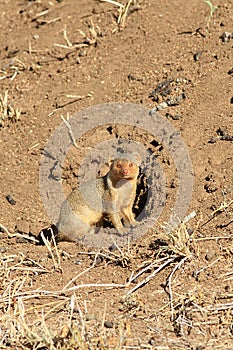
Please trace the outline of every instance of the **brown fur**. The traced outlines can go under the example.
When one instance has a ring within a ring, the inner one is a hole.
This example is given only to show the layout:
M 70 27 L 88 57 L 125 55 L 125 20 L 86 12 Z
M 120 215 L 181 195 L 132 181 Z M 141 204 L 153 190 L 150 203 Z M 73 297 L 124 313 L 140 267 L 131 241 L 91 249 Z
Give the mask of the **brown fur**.
M 58 240 L 78 241 L 84 237 L 84 235 L 92 231 L 94 226 L 102 226 L 104 217 L 108 217 L 120 235 L 126 230 L 122 224 L 121 219 L 123 218 L 125 225 L 137 225 L 132 209 L 136 193 L 137 179 L 140 167 L 129 159 L 118 158 L 110 162 L 110 170 L 106 176 L 89 181 L 74 189 L 62 206 L 58 224 Z

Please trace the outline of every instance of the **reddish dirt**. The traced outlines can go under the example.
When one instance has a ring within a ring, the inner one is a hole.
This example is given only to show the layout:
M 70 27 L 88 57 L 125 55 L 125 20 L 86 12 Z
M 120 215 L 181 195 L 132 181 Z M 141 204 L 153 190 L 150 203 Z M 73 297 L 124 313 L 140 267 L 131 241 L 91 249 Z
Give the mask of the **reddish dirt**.
M 131 102 L 151 109 L 167 98 L 160 95 L 157 102 L 149 96 L 159 83 L 172 78 L 171 89 L 174 96 L 184 93 L 185 97 L 177 105 L 168 107 L 158 112 L 180 132 L 189 152 L 195 177 L 192 200 L 188 212 L 196 211 L 197 216 L 186 225 L 196 232 L 192 258 L 188 258 L 174 274 L 172 281 L 174 304 L 174 320 L 171 320 L 168 291 L 164 284 L 176 263 L 166 268 L 133 294 L 129 302 L 122 302 L 126 289 L 84 288 L 75 291 L 81 310 L 92 316 L 86 322 L 88 337 L 94 336 L 98 348 L 98 329 L 101 329 L 101 335 L 112 348 L 116 347 L 116 335 L 120 333 L 123 326 L 126 339 L 123 348 L 186 349 L 233 349 L 232 311 L 233 307 L 232 261 L 233 247 L 232 239 L 233 217 L 232 203 L 233 179 L 232 175 L 233 165 L 232 124 L 233 112 L 232 55 L 233 35 L 224 41 L 221 35 L 232 31 L 233 1 L 217 2 L 218 8 L 208 23 L 209 8 L 203 1 L 159 0 L 135 2 L 121 31 L 117 25 L 118 7 L 108 3 L 91 0 L 14 1 L 2 0 L 0 4 L 0 27 L 1 35 L 0 58 L 0 92 L 3 97 L 8 90 L 8 102 L 12 107 L 22 111 L 19 119 L 16 123 L 6 118 L 0 128 L 0 194 L 1 198 L 0 223 L 11 232 L 38 235 L 41 229 L 50 225 L 51 221 L 43 206 L 39 186 L 39 170 L 42 153 L 47 141 L 61 121 L 61 116 L 72 115 L 91 106 L 108 102 Z M 49 269 L 44 274 L 10 270 L 8 278 L 16 279 L 27 278 L 23 289 L 57 291 L 62 289 L 70 280 L 92 264 L 88 248 L 65 242 L 58 243 L 62 271 L 53 269 L 54 265 L 46 247 L 32 244 L 17 237 L 11 238 L 1 232 L 0 253 L 2 266 L 16 266 L 18 261 L 28 266 L 29 260 Z M 99 260 L 96 267 L 82 275 L 74 284 L 97 283 L 125 283 L 131 274 L 155 259 L 156 249 L 152 244 L 158 236 L 159 226 L 143 235 L 130 246 L 130 252 L 124 246 L 125 258 L 117 251 L 113 261 Z M 67 159 L 64 175 L 67 192 L 77 184 L 76 172 L 83 155 L 79 152 L 76 165 L 74 155 Z M 68 301 L 47 322 L 54 334 L 58 334 L 67 321 Z M 168 194 L 177 188 L 165 153 L 161 158 L 167 178 Z M 91 136 L 91 142 L 98 144 L 106 136 L 100 132 Z M 54 44 L 68 45 L 64 37 L 64 28 L 71 44 L 68 49 Z M 102 327 L 102 320 L 113 321 L 113 328 Z M 9 340 L 8 345 L 1 343 L 2 348 L 15 348 L 14 342 Z M 16 202 L 13 206 L 6 197 L 9 193 Z M 6 294 L 7 283 L 6 279 L 1 288 Z M 37 303 L 26 301 L 27 308 Z M 73 319 L 79 325 L 79 315 Z M 129 291 L 136 284 L 130 284 Z M 147 277 L 147 272 L 139 281 Z

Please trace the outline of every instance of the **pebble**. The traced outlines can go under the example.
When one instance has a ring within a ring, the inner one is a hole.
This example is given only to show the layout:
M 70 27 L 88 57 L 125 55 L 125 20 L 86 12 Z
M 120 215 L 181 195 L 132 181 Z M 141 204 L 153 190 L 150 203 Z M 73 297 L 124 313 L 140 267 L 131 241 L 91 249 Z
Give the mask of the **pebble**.
M 160 110 L 162 110 L 168 107 L 168 103 L 164 101 L 165 102 L 160 103 L 157 107 L 158 112 Z
M 114 244 L 113 244 L 109 247 L 109 251 L 112 252 L 117 250 L 117 246 Z
M 152 118 L 153 116 L 156 112 L 157 111 L 157 107 L 152 108 L 149 112 L 149 114 Z
M 232 289 L 231 285 L 228 284 L 227 286 L 226 284 L 224 288 L 226 292 L 231 292 L 232 290 Z
M 223 136 L 227 134 L 227 129 L 223 127 L 219 127 L 217 131 L 216 132 L 219 136 Z
M 102 263 L 103 259 L 104 260 L 102 256 L 99 256 L 96 258 L 95 265 L 100 265 L 98 264 Z
M 155 95 L 160 93 L 164 90 L 165 90 L 169 87 L 170 83 L 171 83 L 175 80 L 173 78 L 169 78 L 171 79 L 168 79 L 158 84 L 154 90 L 149 94 L 149 98 L 153 98 Z
M 224 43 L 226 43 L 230 41 L 231 38 L 232 40 L 233 36 L 233 33 L 229 32 L 224 32 L 220 37 Z
M 181 93 L 183 94 L 178 95 L 175 100 L 178 102 L 179 102 L 184 99 L 186 98 L 186 97 L 185 93 Z
M 182 118 L 181 115 L 177 114 L 173 116 L 170 117 L 174 120 L 178 120 Z
M 219 137 L 216 137 L 212 136 L 208 142 L 208 143 L 212 143 L 212 144 L 216 143 L 219 139 Z
M 0 253 L 5 253 L 7 250 L 5 247 L 0 247 Z
M 186 96 L 184 92 L 176 97 L 170 97 L 165 101 L 157 105 L 157 106 L 150 110 L 149 115 L 152 116 L 153 116 L 156 111 L 159 111 L 164 109 L 168 107 L 169 106 L 174 106 L 179 105 L 179 104 L 182 100 L 186 98 Z
M 225 135 L 221 137 L 221 140 L 228 141 L 233 141 L 233 135 Z
M 81 265 L 82 261 L 80 260 L 75 260 L 72 262 L 76 265 Z
M 155 343 L 155 338 L 151 338 L 148 343 L 151 345 L 154 345 Z
M 199 61 L 200 58 L 202 54 L 202 51 L 197 51 L 199 52 L 195 53 L 193 57 L 194 57 L 194 61 Z
M 107 328 L 113 328 L 114 327 L 114 323 L 111 321 L 106 320 L 104 323 L 104 326 Z
M 86 56 L 87 52 L 85 51 L 87 50 L 81 49 L 79 51 L 79 55 L 78 53 L 79 57 L 83 57 Z
M 194 230 L 195 229 L 189 228 L 188 227 L 187 231 L 189 235 L 193 234 Z
M 214 259 L 215 255 L 216 254 L 209 252 L 211 253 L 207 253 L 205 257 L 206 260 L 208 261 L 212 261 Z
M 195 350 L 204 350 L 205 348 L 206 347 L 202 345 L 198 345 Z
M 13 195 L 9 194 L 6 196 L 7 201 L 12 205 L 15 205 L 16 203 L 16 202 L 12 196 Z

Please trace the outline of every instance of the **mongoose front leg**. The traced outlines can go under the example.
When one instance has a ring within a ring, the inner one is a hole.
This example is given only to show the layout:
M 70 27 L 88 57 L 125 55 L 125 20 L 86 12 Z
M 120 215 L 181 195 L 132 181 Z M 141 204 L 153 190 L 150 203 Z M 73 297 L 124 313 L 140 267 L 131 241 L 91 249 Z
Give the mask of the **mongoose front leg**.
M 122 224 L 120 217 L 118 213 L 114 213 L 114 214 L 109 215 L 109 219 L 110 219 L 114 227 L 115 227 L 118 232 L 118 233 L 122 234 L 126 231 Z
M 123 209 L 122 210 L 122 211 L 125 222 L 125 223 L 128 227 L 130 225 L 135 226 L 139 223 L 135 220 L 134 215 L 132 211 L 132 208 L 131 207 L 127 207 Z

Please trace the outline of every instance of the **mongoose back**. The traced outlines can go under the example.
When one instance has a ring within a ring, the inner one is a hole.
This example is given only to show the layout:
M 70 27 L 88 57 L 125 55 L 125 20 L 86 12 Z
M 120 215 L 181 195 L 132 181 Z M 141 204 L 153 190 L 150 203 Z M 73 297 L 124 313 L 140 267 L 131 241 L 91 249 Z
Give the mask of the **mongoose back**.
M 58 230 L 58 241 L 64 240 L 69 241 L 80 241 L 86 234 L 94 231 L 94 226 L 102 226 L 104 217 L 108 217 L 119 234 L 123 234 L 126 230 L 122 223 L 122 218 L 125 226 L 133 225 L 137 225 L 132 209 L 136 194 L 137 180 L 139 172 L 139 155 L 137 155 L 132 162 L 130 159 L 120 158 L 115 159 L 110 162 L 110 171 L 103 177 L 91 180 L 74 189 L 62 205 L 60 215 L 57 226 Z

